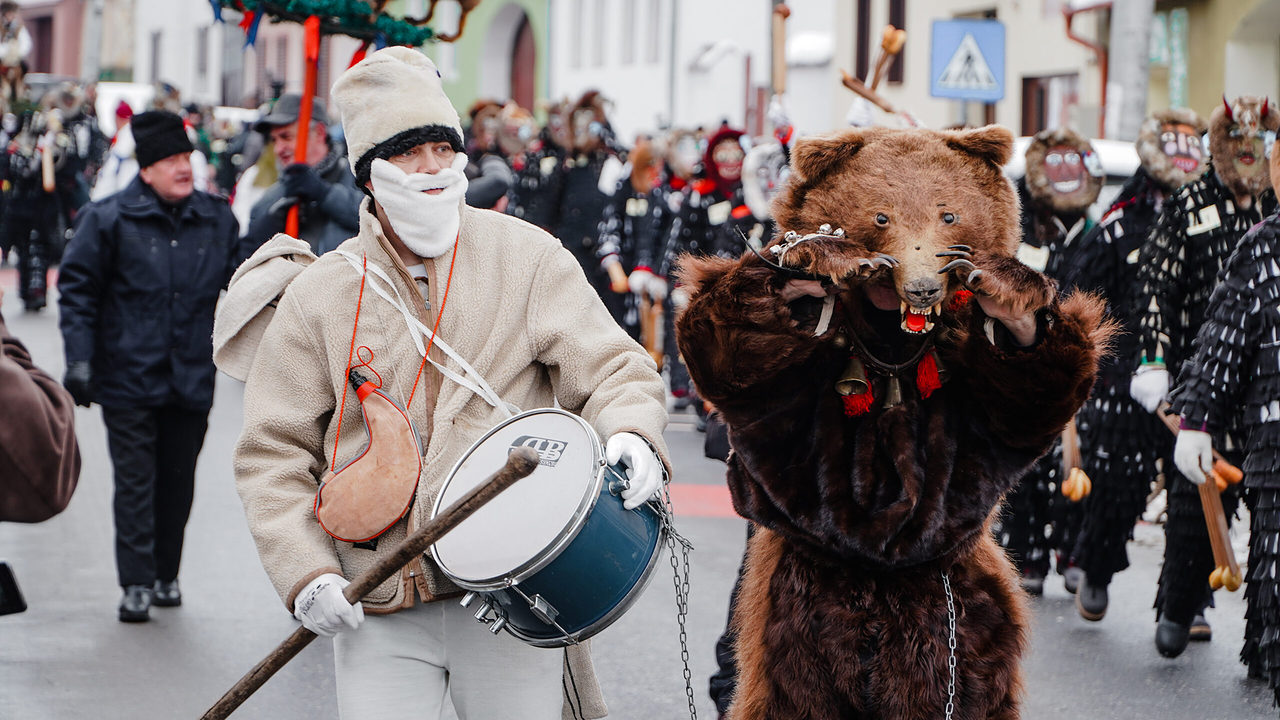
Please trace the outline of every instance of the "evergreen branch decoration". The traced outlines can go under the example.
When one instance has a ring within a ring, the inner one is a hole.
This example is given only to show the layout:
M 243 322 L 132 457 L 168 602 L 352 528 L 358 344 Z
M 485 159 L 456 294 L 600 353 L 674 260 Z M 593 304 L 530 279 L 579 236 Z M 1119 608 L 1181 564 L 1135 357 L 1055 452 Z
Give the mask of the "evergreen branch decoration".
M 394 17 L 382 11 L 387 2 L 376 1 L 377 10 L 367 0 L 216 0 L 221 7 L 246 12 L 262 13 L 273 22 L 302 22 L 312 15 L 321 18 L 321 34 L 344 35 L 370 42 L 381 42 L 387 45 L 421 46 L 424 42 L 442 39 L 429 27 L 421 27 L 408 20 Z

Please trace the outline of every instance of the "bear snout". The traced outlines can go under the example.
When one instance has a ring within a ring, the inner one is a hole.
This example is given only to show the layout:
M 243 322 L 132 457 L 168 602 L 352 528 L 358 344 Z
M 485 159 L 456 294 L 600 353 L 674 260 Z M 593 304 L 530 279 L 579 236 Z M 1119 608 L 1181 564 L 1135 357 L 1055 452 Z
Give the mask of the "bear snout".
M 932 307 L 941 301 L 943 296 L 943 288 L 941 283 L 937 278 L 915 278 L 904 283 L 903 290 L 909 303 L 916 308 Z

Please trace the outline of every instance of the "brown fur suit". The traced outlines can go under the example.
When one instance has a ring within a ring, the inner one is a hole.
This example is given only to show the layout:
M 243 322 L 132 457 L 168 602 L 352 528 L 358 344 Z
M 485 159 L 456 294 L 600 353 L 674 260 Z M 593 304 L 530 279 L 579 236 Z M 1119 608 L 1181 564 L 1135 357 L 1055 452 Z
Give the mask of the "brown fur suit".
M 786 253 L 787 264 L 839 280 L 834 322 L 815 336 L 822 300 L 807 297 L 787 304 L 778 294 L 787 278 L 750 253 L 738 260 L 686 258 L 681 276 L 692 298 L 678 321 L 679 345 L 700 393 L 716 405 L 730 427 L 729 485 L 736 510 L 757 524 L 737 611 L 739 683 L 730 717 L 736 720 L 942 719 L 948 699 L 948 613 L 942 573 L 950 578 L 957 617 L 955 720 L 1019 717 L 1020 657 L 1025 644 L 1026 612 L 1010 564 L 986 530 L 991 511 L 1027 467 L 1047 448 L 1088 394 L 1106 332 L 1097 300 L 1082 296 L 1060 302 L 1050 281 L 1011 258 L 1018 234 L 1018 201 L 1001 171 L 1013 141 L 1007 130 L 991 127 L 966 132 L 857 129 L 797 143 L 790 182 L 773 204 L 781 231 L 812 232 L 825 222 L 845 230 L 845 237 L 807 240 Z M 851 338 L 879 357 L 912 357 L 922 342 L 933 342 L 946 382 L 924 399 L 916 388 L 914 368 L 902 373 L 902 403 L 884 408 L 886 377 L 870 377 L 878 401 L 866 414 L 850 416 L 833 386 L 848 362 Z M 1037 342 L 1024 350 L 974 302 L 953 300 L 962 284 L 981 294 L 1037 314 Z M 875 310 L 860 285 L 877 283 L 931 319 L 932 332 L 910 335 L 899 330 L 898 312 Z M 940 273 L 957 256 L 973 264 Z M 971 249 L 938 257 L 955 244 Z M 877 252 L 893 256 L 894 264 L 876 260 Z

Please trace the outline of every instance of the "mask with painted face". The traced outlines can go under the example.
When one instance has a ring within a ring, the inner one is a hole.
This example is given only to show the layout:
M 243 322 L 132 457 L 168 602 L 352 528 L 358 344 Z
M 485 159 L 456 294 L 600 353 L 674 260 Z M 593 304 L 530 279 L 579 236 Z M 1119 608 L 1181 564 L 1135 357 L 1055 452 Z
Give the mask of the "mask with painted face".
M 1135 145 L 1143 170 L 1157 182 L 1168 193 L 1199 177 L 1206 167 L 1206 159 L 1201 137 L 1207 129 L 1203 119 L 1191 110 L 1183 109 L 1171 109 L 1155 113 L 1144 121 Z
M 1280 113 L 1271 108 L 1267 99 L 1248 96 L 1242 96 L 1230 103 L 1224 98 L 1222 106 L 1216 108 L 1210 120 L 1209 146 L 1215 172 L 1242 207 L 1250 207 L 1254 198 L 1271 186 L 1266 160 L 1270 145 L 1280 124 Z
M 1026 170 L 1027 188 L 1033 200 L 1047 205 L 1056 213 L 1081 213 L 1098 198 L 1102 183 L 1102 171 L 1097 157 L 1090 143 L 1078 134 L 1068 129 L 1054 129 L 1040 132 L 1034 137 L 1026 152 Z

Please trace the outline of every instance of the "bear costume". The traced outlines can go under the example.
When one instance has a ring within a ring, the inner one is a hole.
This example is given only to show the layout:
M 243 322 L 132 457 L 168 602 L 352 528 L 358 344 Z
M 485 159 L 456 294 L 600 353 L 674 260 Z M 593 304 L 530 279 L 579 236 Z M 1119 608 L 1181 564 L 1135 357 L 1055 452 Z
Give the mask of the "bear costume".
M 726 476 L 736 511 L 755 523 L 735 626 L 740 680 L 729 715 L 732 720 L 904 720 L 908 718 L 1017 719 L 1021 692 L 1020 658 L 1026 643 L 1026 609 L 1013 568 L 990 534 L 990 517 L 1004 495 L 1051 444 L 1087 396 L 1109 333 L 1100 301 L 1083 293 L 1060 299 L 1051 281 L 1012 257 L 1019 241 L 1018 201 L 1002 170 L 1014 140 L 1007 129 L 992 126 L 968 131 L 852 129 L 796 143 L 791 177 L 772 206 L 781 235 L 762 253 L 739 258 L 687 257 L 679 274 L 691 297 L 677 324 L 679 344 L 699 393 L 716 405 L 728 425 L 732 449 Z

